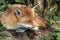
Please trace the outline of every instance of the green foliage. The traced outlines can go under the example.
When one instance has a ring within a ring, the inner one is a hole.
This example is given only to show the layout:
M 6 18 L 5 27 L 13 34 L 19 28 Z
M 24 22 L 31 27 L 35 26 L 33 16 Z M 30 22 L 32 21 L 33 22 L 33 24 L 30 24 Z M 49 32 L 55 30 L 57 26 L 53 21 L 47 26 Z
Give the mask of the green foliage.
M 3 3 L 5 3 L 5 0 L 0 0 L 0 4 Z
M 56 33 L 57 35 L 57 40 L 60 40 L 60 32 Z
M 47 12 L 47 16 L 45 16 L 45 20 L 49 21 L 50 23 L 51 24 L 52 24 L 57 21 L 58 21 L 59 16 L 56 15 L 58 11 L 58 7 L 56 3 L 55 5 L 51 6 L 48 10 Z
M 60 21 L 58 21 L 57 24 L 57 29 L 56 27 L 55 31 L 52 32 L 48 35 L 50 36 L 44 37 L 42 38 L 45 40 L 60 40 Z
M 4 40 L 2 35 L 1 37 L 0 35 L 0 40 Z
M 57 25 L 57 29 L 60 30 L 60 21 L 58 21 Z
M 6 28 L 2 26 L 0 26 L 0 31 L 2 31 L 6 30 Z
M 26 0 L 0 0 L 0 10 L 3 10 L 8 8 L 11 7 L 12 4 L 17 3 L 26 3 L 24 1 Z
M 25 0 L 15 0 L 15 2 L 24 3 Z
M 0 11 L 1 10 L 5 8 L 5 5 L 1 5 L 0 7 Z
M 57 11 L 58 6 L 55 4 L 52 8 L 51 6 L 48 12 L 49 13 L 47 14 L 52 16 L 53 14 L 54 16 Z

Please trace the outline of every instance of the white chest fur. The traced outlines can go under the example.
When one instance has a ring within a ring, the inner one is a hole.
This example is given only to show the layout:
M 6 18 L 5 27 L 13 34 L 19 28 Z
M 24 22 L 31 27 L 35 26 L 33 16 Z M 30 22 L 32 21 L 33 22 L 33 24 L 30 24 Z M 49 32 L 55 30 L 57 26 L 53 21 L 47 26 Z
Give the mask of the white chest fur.
M 16 32 L 23 32 L 28 29 L 35 30 L 39 30 L 38 26 L 33 27 L 33 26 L 29 24 L 19 23 L 15 26 L 10 26 L 5 24 L 3 25 L 7 28 L 6 29 L 12 30 L 16 30 Z

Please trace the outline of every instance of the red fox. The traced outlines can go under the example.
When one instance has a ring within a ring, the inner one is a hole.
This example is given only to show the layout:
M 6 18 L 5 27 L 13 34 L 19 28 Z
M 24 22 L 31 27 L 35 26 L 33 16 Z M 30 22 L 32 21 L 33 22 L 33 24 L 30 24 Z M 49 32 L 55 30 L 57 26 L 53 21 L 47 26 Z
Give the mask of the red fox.
M 45 29 L 47 28 L 47 23 L 44 19 L 37 15 L 39 14 L 35 13 L 33 8 L 28 7 L 24 5 L 17 4 L 13 4 L 15 5 L 11 5 L 13 6 L 11 7 L 4 12 L 3 13 L 0 18 L 2 24 L 6 29 L 11 30 L 16 30 L 16 32 L 21 31 L 19 32 L 23 32 L 28 29 L 35 30 L 37 31 L 37 29 L 38 31 L 41 26 L 44 30 Z

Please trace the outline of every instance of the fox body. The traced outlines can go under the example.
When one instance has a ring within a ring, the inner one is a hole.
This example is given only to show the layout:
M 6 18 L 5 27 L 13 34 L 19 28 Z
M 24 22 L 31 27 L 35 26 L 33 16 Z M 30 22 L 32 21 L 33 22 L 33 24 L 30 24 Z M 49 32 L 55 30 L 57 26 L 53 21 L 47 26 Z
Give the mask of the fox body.
M 48 28 L 47 27 L 47 24 L 45 20 L 39 16 L 37 15 L 39 14 L 35 13 L 33 8 L 27 7 L 25 5 L 15 4 L 13 5 L 11 6 L 13 7 L 11 7 L 4 12 L 3 13 L 0 18 L 1 22 L 6 29 L 10 30 L 14 30 L 18 31 L 18 30 L 22 32 L 23 32 L 28 29 L 35 30 L 39 30 L 40 26 L 41 27 L 44 29 Z

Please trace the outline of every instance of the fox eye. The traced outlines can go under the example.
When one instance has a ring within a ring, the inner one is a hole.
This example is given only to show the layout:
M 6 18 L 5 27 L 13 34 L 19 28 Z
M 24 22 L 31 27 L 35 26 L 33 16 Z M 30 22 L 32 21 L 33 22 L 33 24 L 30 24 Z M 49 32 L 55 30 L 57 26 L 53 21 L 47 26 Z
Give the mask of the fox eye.
M 16 16 L 22 16 L 22 14 L 21 10 L 17 9 L 15 11 Z

